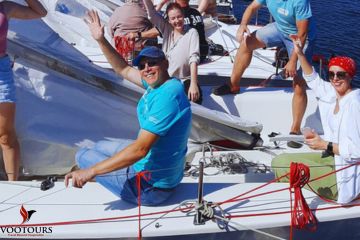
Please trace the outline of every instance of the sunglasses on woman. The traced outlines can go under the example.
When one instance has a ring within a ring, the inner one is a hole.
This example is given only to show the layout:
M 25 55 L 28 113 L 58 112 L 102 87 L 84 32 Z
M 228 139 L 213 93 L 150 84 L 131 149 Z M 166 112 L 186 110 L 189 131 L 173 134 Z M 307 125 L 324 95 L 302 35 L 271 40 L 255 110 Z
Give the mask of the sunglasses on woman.
M 152 60 L 148 60 L 143 62 L 138 65 L 138 69 L 141 70 L 145 69 L 146 63 L 148 67 L 152 67 L 158 65 L 160 65 L 158 64 L 162 61 L 158 59 L 154 59 Z
M 344 80 L 346 78 L 347 74 L 348 73 L 344 71 L 332 72 L 334 71 L 329 71 L 329 79 L 332 80 L 335 78 L 336 75 L 337 79 L 342 80 Z

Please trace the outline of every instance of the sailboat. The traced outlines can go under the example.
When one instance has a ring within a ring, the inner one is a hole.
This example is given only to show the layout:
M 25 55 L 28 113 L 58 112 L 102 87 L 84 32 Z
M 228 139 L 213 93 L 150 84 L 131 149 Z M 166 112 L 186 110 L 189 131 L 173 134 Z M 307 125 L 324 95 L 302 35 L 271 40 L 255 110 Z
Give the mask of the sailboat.
M 173 196 L 161 206 L 152 207 L 130 204 L 120 199 L 95 182 L 90 182 L 82 189 L 66 188 L 61 180 L 61 175 L 69 171 L 74 166 L 74 155 L 78 147 L 91 145 L 105 137 L 109 139 L 120 138 L 135 139 L 138 129 L 135 113 L 136 102 L 143 90 L 115 75 L 111 70 L 98 66 L 74 44 L 68 42 L 67 38 L 82 39 L 72 33 L 56 32 L 46 19 L 22 22 L 11 21 L 9 37 L 9 52 L 14 60 L 14 71 L 18 95 L 17 128 L 22 151 L 22 178 L 34 179 L 39 181 L 0 182 L 0 238 L 19 239 L 171 239 L 225 238 L 244 239 L 287 239 L 291 237 L 298 239 L 336 239 L 340 236 L 349 239 L 358 237 L 355 231 L 360 213 L 359 202 L 355 201 L 345 206 L 326 201 L 311 191 L 302 188 L 302 194 L 318 223 L 316 232 L 296 230 L 292 222 L 293 217 L 292 194 L 289 184 L 274 182 L 274 173 L 270 167 L 273 157 L 283 153 L 312 151 L 304 145 L 301 149 L 287 149 L 286 140 L 299 140 L 285 134 L 290 124 L 290 101 L 292 94 L 291 87 L 278 85 L 276 81 L 263 85 L 248 86 L 240 95 L 219 97 L 211 94 L 211 87 L 204 87 L 204 106 L 192 105 L 194 116 L 192 138 L 197 153 L 187 156 L 190 168 L 185 171 L 185 177 Z M 309 105 L 304 118 L 306 125 L 322 132 L 315 96 L 309 91 Z M 212 142 L 225 139 L 235 142 L 248 150 L 214 151 L 221 148 Z M 49 14 L 48 19 L 58 19 L 56 13 Z M 274 137 L 271 132 L 284 133 Z M 56 179 L 53 175 L 60 175 L 60 180 Z M 73 19 L 74 27 L 79 22 Z M 83 31 L 80 24 L 76 29 Z M 98 7 L 106 9 L 104 5 Z

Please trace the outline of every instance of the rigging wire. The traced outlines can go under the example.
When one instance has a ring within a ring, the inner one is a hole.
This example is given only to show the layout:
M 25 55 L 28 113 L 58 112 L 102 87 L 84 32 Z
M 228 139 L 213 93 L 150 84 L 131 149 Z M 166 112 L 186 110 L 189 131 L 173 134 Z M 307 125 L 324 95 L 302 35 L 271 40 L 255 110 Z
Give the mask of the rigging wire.
M 241 228 L 244 228 L 268 237 L 275 239 L 281 240 L 285 240 L 285 239 L 274 235 L 260 230 L 255 228 L 249 227 L 249 226 L 238 223 L 227 218 L 221 217 L 215 215 L 214 218 L 215 218 L 222 221 L 235 225 Z

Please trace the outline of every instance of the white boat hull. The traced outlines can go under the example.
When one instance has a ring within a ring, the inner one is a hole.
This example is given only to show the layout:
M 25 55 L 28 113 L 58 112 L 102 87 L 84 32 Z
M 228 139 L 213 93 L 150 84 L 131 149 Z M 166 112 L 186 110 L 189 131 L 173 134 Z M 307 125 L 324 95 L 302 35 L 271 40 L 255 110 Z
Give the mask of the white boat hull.
M 40 234 L 32 238 L 41 239 L 120 239 L 136 238 L 138 234 L 138 206 L 124 202 L 96 183 L 88 183 L 83 189 L 65 188 L 62 182 L 56 183 L 54 188 L 44 192 L 37 188 L 13 185 L 0 181 L 2 191 L 0 195 L 0 223 L 1 227 L 0 238 L 23 239 L 30 239 L 32 228 L 39 226 L 46 227 L 48 232 Z M 197 198 L 197 185 L 193 183 L 182 183 L 171 198 L 161 206 L 153 207 L 141 206 L 141 222 L 142 234 L 143 238 L 178 237 L 198 238 L 202 236 L 207 237 L 217 234 L 228 238 L 232 236 L 239 239 L 245 235 L 255 237 L 248 229 L 256 229 L 270 233 L 282 238 L 287 238 L 289 233 L 290 212 L 289 190 L 247 199 L 249 196 L 264 192 L 287 188 L 288 184 L 275 183 L 243 196 L 243 200 L 221 205 L 225 213 L 233 216 L 225 229 L 221 229 L 215 221 L 208 221 L 202 225 L 194 225 L 194 211 L 186 213 L 179 211 L 165 212 L 177 209 L 182 201 Z M 327 225 L 331 222 L 339 225 L 343 221 L 351 222 L 360 216 L 360 206 L 340 207 L 324 202 L 310 191 L 302 190 L 306 199 L 320 223 Z M 204 199 L 213 202 L 221 202 L 244 193 L 261 185 L 260 183 L 233 184 L 208 183 L 204 185 Z M 20 213 L 21 205 L 28 211 L 35 210 L 28 222 L 21 224 L 23 219 Z M 304 235 L 312 238 L 317 235 L 307 233 Z M 16 231 L 23 231 L 18 234 L 11 234 Z M 265 239 L 264 235 L 257 233 L 257 235 Z M 359 205 L 359 202 L 353 202 L 352 205 Z M 304 232 L 295 231 L 296 235 Z M 236 232 L 232 234 L 227 233 L 234 230 Z M 342 234 L 340 230 L 338 236 Z

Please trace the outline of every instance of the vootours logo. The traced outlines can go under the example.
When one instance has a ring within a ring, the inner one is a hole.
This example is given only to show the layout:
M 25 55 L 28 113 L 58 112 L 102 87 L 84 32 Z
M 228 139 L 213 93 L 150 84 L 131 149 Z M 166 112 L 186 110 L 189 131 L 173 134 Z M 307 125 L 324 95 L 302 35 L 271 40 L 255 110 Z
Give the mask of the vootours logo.
M 10 226 L 5 226 L 7 227 L 2 226 L 0 227 L 1 231 L 2 234 L 6 234 L 11 237 L 42 237 L 48 234 L 52 234 L 53 230 L 53 227 L 49 226 L 25 226 L 27 225 L 22 226 L 23 224 L 28 223 L 33 215 L 33 214 L 37 212 L 35 210 L 31 210 L 27 211 L 24 207 L 23 204 L 20 209 L 20 214 L 22 218 L 22 222 L 18 225 Z

